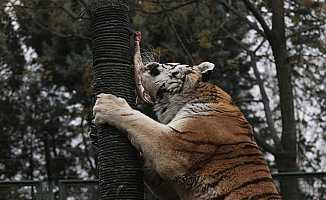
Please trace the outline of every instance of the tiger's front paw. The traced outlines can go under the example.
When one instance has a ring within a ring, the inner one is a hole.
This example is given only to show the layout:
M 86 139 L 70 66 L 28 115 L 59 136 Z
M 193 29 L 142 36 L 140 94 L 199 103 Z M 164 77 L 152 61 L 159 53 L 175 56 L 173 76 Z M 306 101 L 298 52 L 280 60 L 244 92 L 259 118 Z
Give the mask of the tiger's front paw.
M 98 124 L 108 123 L 112 125 L 114 125 L 119 124 L 119 123 L 122 119 L 123 115 L 131 111 L 132 111 L 132 109 L 125 100 L 125 99 L 117 97 L 111 94 L 106 94 L 102 93 L 98 95 L 97 94 L 97 99 L 95 105 L 93 109 L 93 113 L 95 117 L 95 123 Z

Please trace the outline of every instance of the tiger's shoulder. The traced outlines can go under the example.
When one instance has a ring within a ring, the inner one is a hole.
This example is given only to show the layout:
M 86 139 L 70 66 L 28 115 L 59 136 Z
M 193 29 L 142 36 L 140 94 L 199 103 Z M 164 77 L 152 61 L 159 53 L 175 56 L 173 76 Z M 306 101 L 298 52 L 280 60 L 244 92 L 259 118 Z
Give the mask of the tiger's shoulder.
M 206 82 L 201 82 L 195 90 L 190 93 L 183 96 L 178 96 L 179 100 L 177 102 L 185 101 L 184 105 L 176 114 L 169 124 L 183 132 L 188 131 L 197 132 L 201 134 L 207 134 L 211 137 L 213 135 L 218 135 L 221 139 L 226 132 L 225 137 L 235 137 L 234 139 L 238 140 L 241 135 L 252 139 L 252 131 L 250 125 L 238 107 L 233 102 L 229 94 L 217 86 Z M 216 138 L 212 138 L 213 141 L 216 141 Z M 184 101 L 180 99 L 184 97 Z
M 176 186 L 183 188 L 178 191 L 184 191 L 185 196 L 189 195 L 189 199 L 206 199 L 218 197 L 224 197 L 220 199 L 235 199 L 242 198 L 244 194 L 251 198 L 266 194 L 280 198 L 276 187 L 271 176 L 269 169 L 262 153 L 255 141 L 252 132 L 252 128 L 238 107 L 232 101 L 231 97 L 219 87 L 208 83 L 201 83 L 193 92 L 185 105 L 175 116 L 168 125 L 176 132 L 174 143 L 171 147 L 177 155 L 182 155 L 187 161 L 184 173 L 175 177 Z

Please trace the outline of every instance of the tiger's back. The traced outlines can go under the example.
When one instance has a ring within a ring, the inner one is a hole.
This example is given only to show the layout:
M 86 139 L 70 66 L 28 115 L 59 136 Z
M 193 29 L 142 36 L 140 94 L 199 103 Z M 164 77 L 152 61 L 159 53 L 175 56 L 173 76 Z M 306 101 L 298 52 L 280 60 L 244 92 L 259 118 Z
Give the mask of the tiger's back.
M 251 127 L 239 109 L 232 102 L 231 97 L 218 87 L 210 84 L 201 82 L 191 93 L 184 93 L 181 97 L 185 104 L 168 124 L 176 132 L 174 141 L 169 146 L 175 153 L 176 157 L 186 158 L 184 162 L 184 173 L 174 177 L 175 186 L 181 195 L 183 199 L 228 199 L 232 200 L 239 199 L 281 199 L 270 173 L 266 162 L 261 151 L 255 142 L 252 133 Z M 174 99 L 170 99 L 171 102 L 179 102 L 182 100 Z

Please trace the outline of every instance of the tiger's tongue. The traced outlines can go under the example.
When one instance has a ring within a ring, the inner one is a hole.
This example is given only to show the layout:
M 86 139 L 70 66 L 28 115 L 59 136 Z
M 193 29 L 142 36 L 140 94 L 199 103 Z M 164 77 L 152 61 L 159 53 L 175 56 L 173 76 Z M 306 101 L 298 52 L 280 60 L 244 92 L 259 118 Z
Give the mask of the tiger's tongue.
M 142 61 L 140 50 L 141 32 L 137 32 L 136 31 L 134 41 L 135 39 L 135 47 L 134 60 L 133 58 L 134 64 L 134 68 L 136 87 L 136 91 L 138 99 L 143 103 L 153 104 L 152 98 L 150 96 L 145 90 L 143 85 L 142 78 L 142 74 L 144 70 L 144 65 Z

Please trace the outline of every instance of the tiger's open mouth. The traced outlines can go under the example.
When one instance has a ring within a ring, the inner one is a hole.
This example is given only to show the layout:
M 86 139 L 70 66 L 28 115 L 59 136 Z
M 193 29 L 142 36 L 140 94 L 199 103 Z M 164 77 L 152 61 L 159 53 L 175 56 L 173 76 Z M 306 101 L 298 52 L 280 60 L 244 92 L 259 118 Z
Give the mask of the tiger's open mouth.
M 165 84 L 162 84 L 158 89 L 155 95 L 156 98 L 161 99 L 163 98 L 164 94 L 168 92 L 165 86 Z

